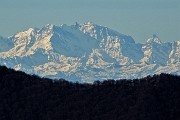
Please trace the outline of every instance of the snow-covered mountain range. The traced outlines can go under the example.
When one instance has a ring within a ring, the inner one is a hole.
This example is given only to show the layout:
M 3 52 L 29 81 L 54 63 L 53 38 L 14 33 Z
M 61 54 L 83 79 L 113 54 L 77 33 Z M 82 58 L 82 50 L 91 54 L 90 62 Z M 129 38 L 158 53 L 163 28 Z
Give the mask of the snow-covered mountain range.
M 164 43 L 155 35 L 148 39 L 146 43 L 142 44 L 140 43 L 136 43 L 132 37 L 125 35 L 113 30 L 106 27 L 87 22 L 88 23 L 81 24 L 75 23 L 77 24 L 69 26 L 64 24 L 60 26 L 57 26 L 50 24 L 45 25 L 42 29 L 36 29 L 30 28 L 26 31 L 20 32 L 14 35 L 7 38 L 0 37 L 0 64 L 13 68 L 17 70 L 21 70 L 26 72 L 30 74 L 35 74 L 39 75 L 43 77 L 56 78 L 63 78 L 68 80 L 84 82 L 92 82 L 95 80 L 130 78 L 144 77 L 144 76 L 162 73 L 169 73 L 176 74 L 180 75 L 180 41 L 176 41 L 172 43 Z

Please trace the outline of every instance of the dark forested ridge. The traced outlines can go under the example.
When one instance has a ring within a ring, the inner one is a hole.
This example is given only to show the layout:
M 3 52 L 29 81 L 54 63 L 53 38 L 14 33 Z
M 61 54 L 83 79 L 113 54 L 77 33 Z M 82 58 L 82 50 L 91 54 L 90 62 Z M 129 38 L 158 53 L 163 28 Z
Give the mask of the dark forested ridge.
M 0 69 L 0 120 L 180 120 L 180 77 L 172 75 L 167 74 L 155 75 L 152 77 L 149 76 L 145 78 L 132 80 L 107 80 L 102 82 L 98 81 L 95 81 L 94 84 L 84 84 L 74 83 L 63 80 L 52 80 L 45 78 L 41 78 L 37 76 L 33 75 L 28 75 L 23 72 L 11 70 L 3 66 Z

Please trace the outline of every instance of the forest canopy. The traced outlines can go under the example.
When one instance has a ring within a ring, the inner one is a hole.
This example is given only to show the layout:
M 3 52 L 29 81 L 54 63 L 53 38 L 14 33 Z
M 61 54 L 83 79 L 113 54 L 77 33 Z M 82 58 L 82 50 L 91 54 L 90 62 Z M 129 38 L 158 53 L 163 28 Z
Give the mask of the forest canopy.
M 35 75 L 29 75 L 23 72 L 10 69 L 4 66 L 0 66 L 0 120 L 180 120 L 180 76 L 172 75 L 163 73 L 159 75 L 149 76 L 140 79 L 128 80 L 125 79 L 121 80 L 112 80 L 96 81 L 92 84 L 84 83 L 75 83 L 62 79 L 57 80 L 53 80 L 46 78 L 41 78 Z

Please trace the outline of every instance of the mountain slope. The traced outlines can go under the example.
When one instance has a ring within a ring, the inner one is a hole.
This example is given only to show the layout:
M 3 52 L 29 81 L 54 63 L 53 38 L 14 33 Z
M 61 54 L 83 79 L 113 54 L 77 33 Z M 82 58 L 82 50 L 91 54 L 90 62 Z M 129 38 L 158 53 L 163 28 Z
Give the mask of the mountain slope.
M 179 63 L 180 61 L 180 41 L 177 41 L 173 43 L 172 50 L 169 56 L 170 59 L 169 60 L 170 63 Z
M 162 43 L 159 38 L 155 35 L 153 35 L 153 37 L 148 39 L 146 43 L 144 44 L 142 48 L 144 53 L 144 58 L 140 61 L 145 62 L 151 64 L 156 63 L 154 64 L 166 65 L 168 60 L 169 60 L 169 55 L 172 49 L 172 43 Z
M 12 36 L 5 40 L 4 38 L 0 38 L 0 43 L 4 46 L 0 50 L 0 64 L 5 65 L 9 67 L 24 71 L 31 74 L 37 74 L 41 76 L 53 78 L 63 78 L 75 81 L 87 82 L 91 82 L 98 79 L 101 80 L 111 78 L 115 79 L 124 78 L 135 78 L 157 73 L 164 72 L 180 74 L 179 63 L 179 55 L 180 51 L 179 50 L 180 46 L 179 41 L 172 43 L 165 43 L 161 42 L 159 38 L 155 35 L 151 38 L 149 38 L 145 44 L 135 43 L 134 39 L 130 36 L 122 34 L 118 32 L 103 26 L 94 24 L 90 22 L 82 24 L 77 24 L 69 26 L 64 24 L 60 26 L 57 26 L 50 24 L 45 25 L 42 29 L 36 29 L 30 28 L 26 31 L 20 32 Z
M 0 48 L 0 52 L 4 52 L 7 51 L 13 47 L 13 43 L 10 39 L 4 38 L 0 36 L 0 43 L 1 47 Z

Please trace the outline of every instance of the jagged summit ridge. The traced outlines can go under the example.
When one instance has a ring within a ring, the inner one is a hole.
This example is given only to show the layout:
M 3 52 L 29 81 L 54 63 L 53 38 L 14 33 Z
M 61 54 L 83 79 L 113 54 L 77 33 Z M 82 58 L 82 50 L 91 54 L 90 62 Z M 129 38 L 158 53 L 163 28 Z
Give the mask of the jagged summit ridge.
M 87 82 L 91 82 L 98 79 L 101 80 L 111 78 L 115 79 L 124 78 L 134 78 L 146 76 L 146 75 L 164 72 L 180 74 L 180 65 L 179 61 L 180 45 L 180 40 L 173 43 L 164 43 L 155 35 L 148 39 L 146 43 L 142 44 L 138 43 L 135 43 L 134 39 L 131 36 L 122 34 L 107 27 L 88 22 L 82 24 L 76 23 L 70 26 L 65 24 L 58 26 L 51 24 L 46 24 L 43 28 L 39 29 L 35 28 L 30 28 L 25 31 L 16 34 L 6 39 L 4 38 L 0 38 L 0 44 L 5 45 L 0 50 L 0 64 L 3 65 L 14 68 L 17 70 L 21 70 L 31 74 L 37 74 L 41 76 L 53 78 L 63 78 L 78 81 Z
M 147 43 L 154 43 L 161 44 L 162 42 L 161 41 L 156 34 L 153 34 L 153 37 L 148 39 L 147 38 Z

